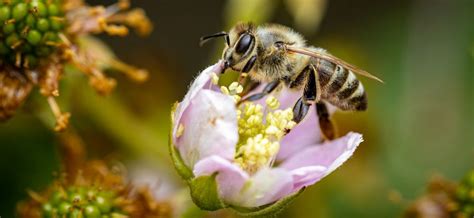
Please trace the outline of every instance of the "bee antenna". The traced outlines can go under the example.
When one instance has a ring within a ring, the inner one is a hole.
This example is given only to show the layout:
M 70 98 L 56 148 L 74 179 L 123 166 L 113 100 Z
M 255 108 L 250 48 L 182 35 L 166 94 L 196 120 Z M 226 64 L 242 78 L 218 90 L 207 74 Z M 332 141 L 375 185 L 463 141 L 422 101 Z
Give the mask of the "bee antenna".
M 223 32 L 219 32 L 211 35 L 201 37 L 200 40 L 200 41 L 199 45 L 201 46 L 207 42 L 211 39 L 219 37 L 225 36 L 225 38 L 227 45 L 230 45 L 230 41 L 228 33 L 224 32 L 226 31 L 221 31 Z

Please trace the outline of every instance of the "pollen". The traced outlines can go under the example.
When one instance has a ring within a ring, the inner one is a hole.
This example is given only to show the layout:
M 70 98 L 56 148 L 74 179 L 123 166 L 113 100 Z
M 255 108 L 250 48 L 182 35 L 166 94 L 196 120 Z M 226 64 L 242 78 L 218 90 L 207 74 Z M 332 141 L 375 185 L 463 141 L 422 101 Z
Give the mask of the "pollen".
M 247 139 L 247 141 L 238 148 L 237 155 L 235 159 L 236 164 L 250 173 L 254 173 L 261 167 L 267 165 L 272 162 L 273 158 L 277 153 L 280 146 L 279 142 L 270 140 L 262 134 L 259 134 L 255 136 Z
M 235 162 L 243 169 L 252 174 L 262 167 L 272 165 L 280 147 L 280 141 L 288 130 L 294 127 L 296 123 L 292 121 L 293 115 L 292 109 L 290 108 L 284 110 L 276 109 L 279 104 L 278 98 L 270 97 L 265 102 L 271 102 L 268 106 L 267 110 L 264 110 L 262 105 L 251 102 L 247 102 L 238 109 L 238 118 L 239 140 L 236 153 Z
M 229 91 L 234 94 L 239 94 L 243 92 L 243 86 L 236 82 L 232 82 L 234 83 L 231 83 L 229 87 Z
M 185 129 L 183 124 L 179 124 L 176 134 L 177 139 L 178 138 L 183 135 Z
M 280 102 L 273 96 L 271 96 L 266 99 L 266 103 L 270 108 L 274 110 L 280 107 Z
M 224 86 L 221 86 L 221 92 L 226 95 L 228 95 L 232 97 L 235 103 L 237 103 L 241 100 L 241 96 L 239 94 L 243 92 L 243 86 L 236 82 L 232 82 L 228 87 Z M 214 79 L 211 74 L 211 80 L 214 84 Z M 218 78 L 216 81 L 217 84 L 218 80 Z
M 273 165 L 276 156 L 280 148 L 280 142 L 286 133 L 293 128 L 296 124 L 293 120 L 293 112 L 292 108 L 280 109 L 280 101 L 273 96 L 266 97 L 264 105 L 254 102 L 240 102 L 240 95 L 243 91 L 243 86 L 236 82 L 232 82 L 228 87 L 221 85 L 221 92 L 235 99 L 237 110 L 237 119 L 239 139 L 236 148 L 236 154 L 234 160 L 237 165 L 251 174 L 257 172 L 260 168 Z M 213 76 L 211 76 L 212 81 L 214 82 Z M 179 125 L 178 134 L 181 127 Z M 217 77 L 216 82 L 219 82 Z
M 212 84 L 217 85 L 219 81 L 219 79 L 218 75 L 214 72 L 212 72 L 211 75 L 211 80 Z
M 280 147 L 280 141 L 288 130 L 294 127 L 296 124 L 292 121 L 293 115 L 292 109 L 290 108 L 284 110 L 278 109 L 280 102 L 274 97 L 272 96 L 266 99 L 268 108 L 264 109 L 264 107 L 260 104 L 252 102 L 246 102 L 237 109 L 238 121 L 239 140 L 236 149 L 235 163 L 251 174 L 256 172 L 263 167 L 272 165 Z

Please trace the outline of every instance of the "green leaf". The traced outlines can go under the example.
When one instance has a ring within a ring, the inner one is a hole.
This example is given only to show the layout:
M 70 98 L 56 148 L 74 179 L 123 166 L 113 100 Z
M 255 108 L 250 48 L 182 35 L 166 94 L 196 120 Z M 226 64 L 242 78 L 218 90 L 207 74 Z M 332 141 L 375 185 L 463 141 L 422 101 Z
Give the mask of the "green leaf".
M 302 188 L 301 190 L 293 194 L 281 199 L 278 201 L 272 204 L 266 205 L 259 207 L 251 208 L 247 208 L 232 206 L 231 207 L 236 213 L 242 216 L 255 217 L 276 217 L 277 214 L 281 212 L 297 197 L 303 192 L 305 188 Z
M 181 177 L 187 181 L 191 180 L 194 176 L 191 169 L 188 168 L 182 159 L 174 144 L 173 145 L 172 133 L 174 124 L 173 115 L 176 110 L 178 103 L 175 103 L 172 108 L 171 113 L 171 128 L 169 136 L 169 152 L 173 163 L 178 173 Z
M 197 178 L 192 179 L 189 183 L 190 191 L 193 202 L 200 208 L 204 210 L 214 211 L 220 209 L 227 207 L 221 200 L 219 196 L 216 180 L 215 181 L 216 174 L 215 174 L 211 176 L 201 176 Z

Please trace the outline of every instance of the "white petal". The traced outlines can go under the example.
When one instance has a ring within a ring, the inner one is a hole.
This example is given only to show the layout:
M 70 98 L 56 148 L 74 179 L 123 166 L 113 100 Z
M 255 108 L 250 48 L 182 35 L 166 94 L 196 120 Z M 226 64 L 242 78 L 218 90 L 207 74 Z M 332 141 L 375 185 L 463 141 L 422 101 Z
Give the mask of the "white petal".
M 176 140 L 175 138 L 181 118 L 184 112 L 200 90 L 206 89 L 212 86 L 211 77 L 213 73 L 219 73 L 222 68 L 222 61 L 220 61 L 214 65 L 207 68 L 202 72 L 198 76 L 193 82 L 189 88 L 187 93 L 184 98 L 179 104 L 174 114 L 174 118 L 175 122 L 173 128 L 173 140 L 176 144 Z
M 332 172 L 340 166 L 351 157 L 354 151 L 363 140 L 361 134 L 351 132 L 340 138 L 325 143 L 320 145 L 315 145 L 309 146 L 288 158 L 279 166 L 291 172 L 295 179 L 295 188 L 299 188 L 313 184 Z M 317 167 L 321 169 L 325 168 L 324 172 L 311 171 L 313 170 L 308 171 L 309 167 Z
M 176 140 L 176 145 L 184 162 L 192 168 L 195 163 L 204 158 L 213 155 L 217 155 L 229 160 L 233 160 L 235 152 L 235 146 L 238 140 L 237 119 L 235 104 L 232 98 L 223 94 L 209 90 L 200 90 L 184 112 L 180 121 L 184 128 L 184 133 Z
M 252 175 L 242 188 L 239 193 L 231 199 L 226 200 L 235 205 L 246 207 L 256 207 L 272 203 L 292 193 L 293 189 L 293 179 L 291 174 L 287 171 L 283 169 L 279 168 L 262 168 L 254 175 Z

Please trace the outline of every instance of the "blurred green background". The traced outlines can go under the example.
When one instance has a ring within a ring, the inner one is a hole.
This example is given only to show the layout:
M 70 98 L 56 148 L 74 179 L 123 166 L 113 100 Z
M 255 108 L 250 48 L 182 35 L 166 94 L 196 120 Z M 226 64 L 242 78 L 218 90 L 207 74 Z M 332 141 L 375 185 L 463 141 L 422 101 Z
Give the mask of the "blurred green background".
M 101 37 L 123 61 L 148 69 L 151 73 L 149 81 L 143 84 L 136 84 L 111 71 L 109 75 L 118 79 L 118 86 L 111 96 L 101 97 L 95 94 L 84 76 L 71 70 L 62 82 L 60 104 L 72 114 L 72 126 L 88 146 L 89 156 L 93 158 L 114 155 L 126 163 L 145 163 L 156 168 L 155 173 L 177 187 L 181 184 L 167 157 L 169 111 L 172 103 L 183 98 L 188 85 L 199 71 L 216 62 L 224 43 L 218 40 L 202 48 L 197 45 L 201 35 L 229 29 L 236 21 L 275 22 L 287 25 L 304 34 L 310 44 L 327 49 L 337 56 L 382 78 L 385 85 L 362 78 L 369 96 L 369 111 L 362 113 L 337 113 L 335 116 L 340 132 L 355 131 L 363 133 L 365 140 L 353 157 L 345 165 L 325 179 L 310 188 L 283 213 L 283 217 L 398 217 L 410 200 L 421 194 L 428 179 L 437 173 L 457 181 L 474 164 L 474 0 L 408 0 L 388 1 L 366 0 L 246 0 L 154 1 L 136 0 L 132 6 L 143 7 L 154 23 L 155 29 L 150 37 L 142 39 L 132 34 L 125 38 Z M 37 94 L 32 96 L 12 120 L 0 125 L 0 217 L 13 217 L 16 201 L 26 198 L 26 189 L 41 190 L 53 179 L 52 172 L 59 170 L 58 140 L 48 125 L 54 122 L 41 97 Z M 110 4 L 114 1 L 87 1 L 91 4 Z

